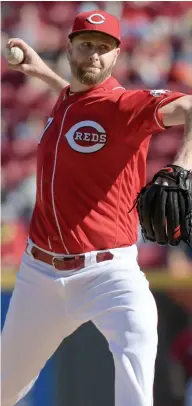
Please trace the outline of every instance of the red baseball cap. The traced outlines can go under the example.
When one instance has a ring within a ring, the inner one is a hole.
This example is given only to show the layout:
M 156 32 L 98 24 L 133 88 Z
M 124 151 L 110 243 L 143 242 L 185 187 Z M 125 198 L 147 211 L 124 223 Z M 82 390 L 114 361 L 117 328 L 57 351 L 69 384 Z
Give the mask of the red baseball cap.
M 83 12 L 77 15 L 74 21 L 72 31 L 68 36 L 70 39 L 77 35 L 77 34 L 85 32 L 90 31 L 100 32 L 108 35 L 116 39 L 120 45 L 120 23 L 118 19 L 114 16 L 102 10 L 92 10 L 94 11 Z

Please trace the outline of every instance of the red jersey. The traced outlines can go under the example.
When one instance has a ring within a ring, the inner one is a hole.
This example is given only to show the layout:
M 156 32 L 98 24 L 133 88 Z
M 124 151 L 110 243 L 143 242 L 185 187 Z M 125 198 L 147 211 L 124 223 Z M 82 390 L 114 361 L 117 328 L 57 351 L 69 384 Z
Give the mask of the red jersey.
M 146 180 L 146 160 L 150 139 L 152 134 L 165 129 L 158 112 L 158 108 L 184 95 L 162 90 L 126 90 L 111 76 L 110 78 L 89 91 L 68 95 L 69 86 L 62 91 L 44 130 L 38 145 L 37 162 L 37 197 L 30 228 L 30 237 L 36 245 L 46 250 L 58 253 L 81 253 L 93 250 L 100 250 L 133 245 L 137 239 L 138 221 L 136 209 L 128 213 L 137 194 L 144 185 Z

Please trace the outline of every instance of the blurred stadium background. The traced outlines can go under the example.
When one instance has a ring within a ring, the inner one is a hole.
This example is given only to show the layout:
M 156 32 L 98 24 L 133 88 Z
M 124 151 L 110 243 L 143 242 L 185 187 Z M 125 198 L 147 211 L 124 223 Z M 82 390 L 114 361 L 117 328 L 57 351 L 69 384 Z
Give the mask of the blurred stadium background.
M 121 53 L 114 71 L 114 76 L 127 88 L 171 89 L 192 94 L 192 2 L 150 1 L 113 2 L 109 1 L 87 2 L 1 1 L 2 50 L 10 37 L 20 37 L 35 49 L 48 65 L 60 75 L 69 80 L 69 69 L 66 57 L 67 34 L 70 30 L 76 13 L 100 8 L 108 11 L 120 18 L 122 38 Z M 28 227 L 35 199 L 36 144 L 57 97 L 55 93 L 39 80 L 8 69 L 3 55 L 1 61 L 1 99 L 2 105 L 1 134 L 2 162 L 1 173 L 2 191 L 1 246 L 2 280 L 2 325 L 28 233 Z M 155 406 L 192 406 L 192 388 L 190 392 L 192 369 L 192 250 L 182 244 L 177 248 L 165 247 L 143 242 L 139 232 L 138 248 L 139 252 L 139 262 L 142 269 L 146 270 L 159 309 L 159 350 L 157 360 L 154 390 L 155 394 Z M 32 393 L 19 405 L 26 406 L 97 406 L 113 406 L 113 364 L 105 342 L 90 322 L 66 340 L 46 367 Z M 181 142 L 183 131 L 182 127 L 176 127 L 153 137 L 148 155 L 147 172 L 147 180 L 151 179 L 154 173 L 166 164 L 172 161 Z

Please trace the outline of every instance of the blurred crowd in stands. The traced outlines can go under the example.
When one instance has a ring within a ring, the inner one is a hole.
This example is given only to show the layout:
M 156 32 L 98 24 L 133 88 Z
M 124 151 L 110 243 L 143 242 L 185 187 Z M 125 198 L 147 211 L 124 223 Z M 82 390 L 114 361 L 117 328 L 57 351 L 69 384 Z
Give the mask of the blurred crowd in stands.
M 66 56 L 67 35 L 70 31 L 76 13 L 100 8 L 110 12 L 120 18 L 122 38 L 121 53 L 114 70 L 114 76 L 127 88 L 170 89 L 192 94 L 192 9 L 191 2 L 180 1 L 174 2 L 151 1 L 107 2 L 102 1 L 96 2 L 25 1 L 10 2 L 2 1 L 2 50 L 10 37 L 17 37 L 21 38 L 34 48 L 48 65 L 60 75 L 69 81 L 69 68 Z M 2 55 L 1 69 L 2 73 L 2 134 L 1 138 L 2 156 L 2 266 L 10 267 L 19 265 L 28 232 L 28 227 L 35 200 L 36 149 L 38 140 L 51 110 L 57 98 L 56 94 L 38 79 L 28 77 L 16 71 L 8 69 L 6 61 Z M 192 272 L 192 251 L 183 245 L 178 248 L 164 247 L 148 243 L 143 243 L 140 236 L 138 243 L 140 265 L 144 268 L 165 268 L 168 264 L 170 272 L 179 277 Z M 183 127 L 175 127 L 162 134 L 155 135 L 152 139 L 148 157 L 147 172 L 147 180 L 150 180 L 154 173 L 166 164 L 171 163 L 181 142 L 183 131 Z

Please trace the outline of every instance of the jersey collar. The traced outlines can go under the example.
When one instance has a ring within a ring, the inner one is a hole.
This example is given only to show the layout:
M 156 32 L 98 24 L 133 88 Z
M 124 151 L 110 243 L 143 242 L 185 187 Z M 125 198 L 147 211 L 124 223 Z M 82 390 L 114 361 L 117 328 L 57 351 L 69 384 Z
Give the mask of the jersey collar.
M 99 91 L 109 91 L 121 86 L 116 79 L 112 76 L 111 76 L 103 82 L 99 84 L 93 88 L 90 89 L 82 92 L 70 93 L 70 85 L 65 88 L 64 96 L 63 98 L 68 101 L 73 102 L 78 99 L 86 96 L 91 95 L 98 92 Z

